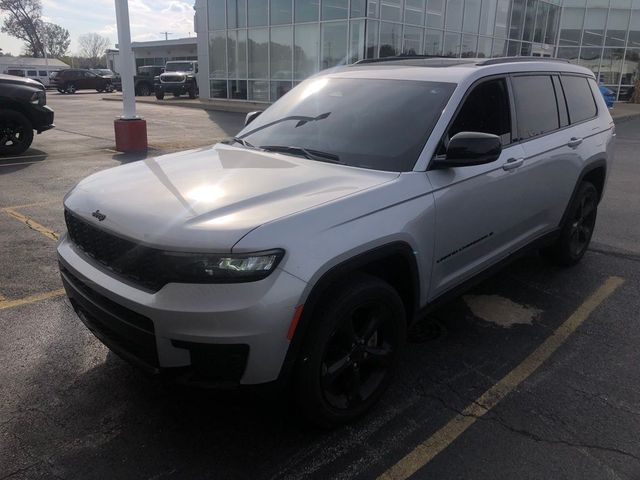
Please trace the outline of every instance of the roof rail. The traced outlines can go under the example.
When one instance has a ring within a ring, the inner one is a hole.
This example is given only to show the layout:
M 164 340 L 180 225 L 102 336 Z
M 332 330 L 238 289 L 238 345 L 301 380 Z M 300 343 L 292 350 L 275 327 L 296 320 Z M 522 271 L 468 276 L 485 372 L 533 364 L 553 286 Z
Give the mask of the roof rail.
M 361 64 L 377 63 L 381 62 L 394 61 L 408 60 L 417 59 L 429 59 L 438 58 L 443 59 L 445 58 L 450 59 L 453 57 L 448 57 L 433 55 L 399 55 L 397 56 L 392 56 L 377 58 L 363 59 L 358 61 L 354 63 L 354 65 Z
M 556 58 L 545 57 L 525 56 L 520 57 L 503 57 L 488 59 L 483 61 L 476 64 L 480 66 L 484 66 L 497 65 L 507 63 L 528 62 L 533 61 L 565 63 L 571 63 L 569 60 Z

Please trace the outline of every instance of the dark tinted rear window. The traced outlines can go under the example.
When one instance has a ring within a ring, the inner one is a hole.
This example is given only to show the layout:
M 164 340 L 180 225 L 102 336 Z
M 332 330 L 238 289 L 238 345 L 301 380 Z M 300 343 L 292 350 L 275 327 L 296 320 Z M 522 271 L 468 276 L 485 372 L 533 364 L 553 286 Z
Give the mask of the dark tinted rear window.
M 571 123 L 580 122 L 595 117 L 597 113 L 597 108 L 587 78 L 583 77 L 563 75 L 562 80 L 563 86 L 569 112 L 569 116 Z
M 547 75 L 533 75 L 529 76 L 518 76 L 513 78 L 513 88 L 514 92 L 519 136 L 520 140 L 524 140 L 541 135 L 559 128 L 559 120 L 554 88 L 551 77 Z

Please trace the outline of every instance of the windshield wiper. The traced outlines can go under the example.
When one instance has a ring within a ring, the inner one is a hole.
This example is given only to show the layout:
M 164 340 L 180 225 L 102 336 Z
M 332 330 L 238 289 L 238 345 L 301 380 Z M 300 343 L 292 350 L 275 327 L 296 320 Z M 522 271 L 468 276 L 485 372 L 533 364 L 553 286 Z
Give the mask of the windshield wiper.
M 225 144 L 230 145 L 234 143 L 238 143 L 247 148 L 255 149 L 259 150 L 259 148 L 255 146 L 246 140 L 243 139 L 239 137 L 233 137 L 231 138 L 220 142 Z
M 317 150 L 294 146 L 265 145 L 260 147 L 261 150 L 289 154 L 303 157 L 308 159 L 333 163 L 340 164 L 344 163 L 340 160 L 339 156 L 334 154 Z

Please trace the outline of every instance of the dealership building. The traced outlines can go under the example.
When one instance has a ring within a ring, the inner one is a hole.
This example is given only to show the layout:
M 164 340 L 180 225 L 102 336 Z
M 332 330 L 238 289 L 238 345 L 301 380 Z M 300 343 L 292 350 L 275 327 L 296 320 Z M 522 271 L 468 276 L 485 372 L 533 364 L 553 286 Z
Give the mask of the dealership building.
M 260 102 L 273 102 L 301 81 L 320 70 L 365 59 L 399 55 L 430 55 L 458 57 L 538 56 L 563 58 L 591 69 L 601 83 L 615 91 L 619 100 L 627 100 L 640 73 L 640 0 L 392 0 L 196 0 L 196 24 L 201 81 L 208 81 L 210 88 L 200 88 L 202 98 Z

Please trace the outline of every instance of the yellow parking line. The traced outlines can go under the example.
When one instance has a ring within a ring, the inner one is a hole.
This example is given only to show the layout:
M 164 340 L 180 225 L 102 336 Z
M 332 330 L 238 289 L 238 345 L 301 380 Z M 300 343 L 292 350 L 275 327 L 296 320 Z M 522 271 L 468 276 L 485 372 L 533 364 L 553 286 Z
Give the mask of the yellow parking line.
M 1 210 L 5 212 L 5 213 L 23 223 L 33 230 L 38 232 L 51 239 L 56 241 L 59 239 L 59 235 L 53 231 L 40 224 L 29 217 L 22 214 L 11 208 L 6 208 Z
M 589 316 L 592 312 L 614 292 L 625 280 L 619 277 L 609 277 L 558 329 L 521 363 L 475 401 L 466 407 L 461 414 L 456 415 L 452 420 L 381 475 L 377 480 L 405 480 L 426 465 L 435 457 L 452 443 L 479 419 L 493 408 L 541 366 L 569 337 Z
M 0 310 L 21 306 L 30 304 L 64 295 L 66 291 L 63 289 L 54 290 L 54 291 L 33 295 L 22 299 L 12 300 L 4 300 L 0 299 Z
M 47 201 L 20 205 L 5 207 L 0 208 L 0 210 L 4 211 L 7 210 L 18 210 L 26 208 L 37 207 L 47 205 L 61 201 L 58 199 L 54 199 L 56 200 L 51 200 Z

